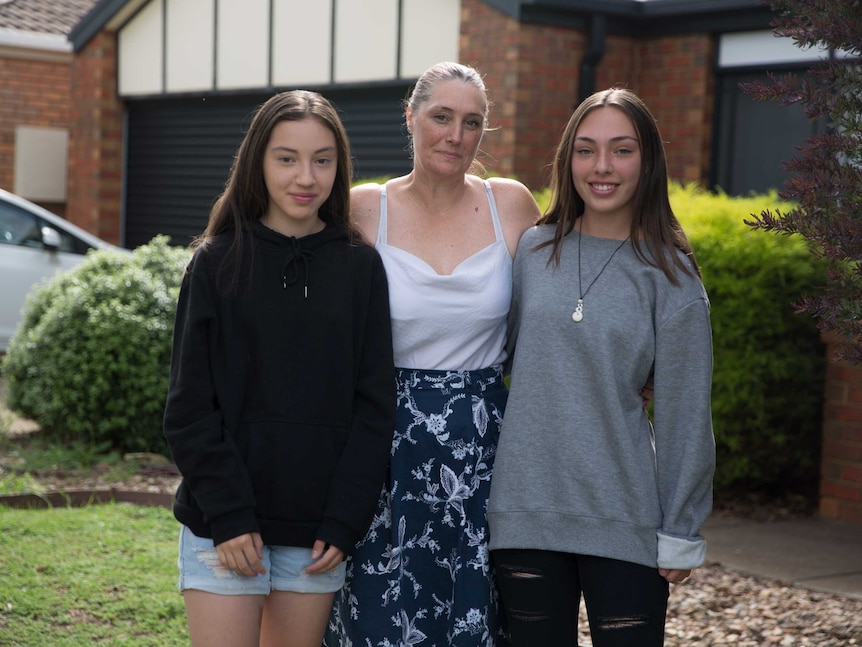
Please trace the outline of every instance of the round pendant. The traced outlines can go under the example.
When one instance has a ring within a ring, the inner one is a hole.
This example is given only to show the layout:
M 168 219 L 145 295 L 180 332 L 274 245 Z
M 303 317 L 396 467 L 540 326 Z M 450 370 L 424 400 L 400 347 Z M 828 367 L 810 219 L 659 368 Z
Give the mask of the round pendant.
M 572 319 L 575 323 L 580 322 L 583 318 L 583 314 L 581 310 L 580 309 L 576 309 L 572 314 Z

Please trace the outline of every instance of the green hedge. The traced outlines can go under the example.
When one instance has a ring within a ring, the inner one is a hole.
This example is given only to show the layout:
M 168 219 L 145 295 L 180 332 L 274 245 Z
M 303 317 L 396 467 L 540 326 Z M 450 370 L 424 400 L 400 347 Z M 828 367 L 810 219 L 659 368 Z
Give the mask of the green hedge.
M 753 230 L 742 222 L 765 209 L 790 210 L 775 193 L 744 197 L 714 194 L 689 186 L 671 185 L 671 201 L 697 255 L 711 303 L 714 352 L 713 412 L 717 449 L 716 491 L 745 489 L 771 493 L 794 492 L 814 497 L 819 479 L 820 446 L 825 365 L 825 350 L 812 317 L 795 313 L 792 305 L 803 293 L 816 292 L 824 279 L 824 269 L 809 252 L 805 239 Z
M 159 237 L 130 253 L 107 251 L 90 252 L 80 265 L 35 288 L 27 300 L 23 320 L 12 339 L 2 366 L 9 408 L 38 421 L 46 438 L 60 441 L 87 441 L 95 446 L 131 451 L 167 451 L 161 424 L 168 382 L 171 336 L 178 292 L 184 268 L 190 257 L 188 250 L 169 246 L 167 237 Z

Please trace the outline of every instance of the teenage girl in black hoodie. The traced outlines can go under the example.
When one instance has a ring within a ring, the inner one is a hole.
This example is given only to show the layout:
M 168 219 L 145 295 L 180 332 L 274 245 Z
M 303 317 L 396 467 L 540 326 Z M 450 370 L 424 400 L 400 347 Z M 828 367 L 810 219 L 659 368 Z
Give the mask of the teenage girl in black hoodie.
M 206 232 L 194 244 L 195 254 L 185 273 L 177 309 L 164 429 L 182 478 L 173 512 L 182 525 L 179 552 L 179 589 L 183 590 L 192 645 L 256 646 L 261 645 L 319 646 L 335 592 L 344 582 L 344 560 L 368 529 L 386 472 L 395 416 L 395 386 L 386 277 L 378 254 L 360 239 L 348 222 L 351 161 L 347 136 L 334 108 L 316 92 L 294 91 L 277 94 L 261 106 L 240 146 L 225 190 L 213 208 Z

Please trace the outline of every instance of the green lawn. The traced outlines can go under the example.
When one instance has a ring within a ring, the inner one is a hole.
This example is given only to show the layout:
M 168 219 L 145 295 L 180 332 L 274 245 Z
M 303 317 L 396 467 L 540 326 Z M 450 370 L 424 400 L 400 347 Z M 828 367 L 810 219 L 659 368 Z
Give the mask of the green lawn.
M 93 645 L 166 647 L 189 644 L 183 602 L 177 590 L 176 550 L 179 526 L 168 509 L 124 504 L 106 504 L 87 507 L 21 510 L 0 506 L 0 643 L 5 647 L 89 647 Z

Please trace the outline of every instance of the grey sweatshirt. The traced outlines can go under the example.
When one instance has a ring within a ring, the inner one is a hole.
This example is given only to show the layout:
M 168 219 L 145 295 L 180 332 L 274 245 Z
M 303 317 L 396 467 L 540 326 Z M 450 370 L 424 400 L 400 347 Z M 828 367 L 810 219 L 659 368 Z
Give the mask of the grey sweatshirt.
M 520 242 L 513 270 L 512 338 L 516 336 L 510 392 L 495 464 L 488 513 L 491 549 L 528 548 L 607 557 L 655 567 L 687 569 L 703 564 L 706 544 L 699 531 L 711 510 L 715 451 L 710 404 L 712 356 L 708 298 L 700 280 L 677 271 L 680 285 L 674 286 L 661 271 L 640 261 L 627 241 L 599 273 L 621 241 L 584 236 L 581 242 L 581 282 L 584 291 L 598 275 L 584 298 L 583 320 L 576 324 L 571 316 L 578 298 L 578 232 L 572 232 L 565 240 L 559 267 L 548 263 L 551 246 L 533 252 L 534 245 L 552 237 L 553 226 L 545 225 L 527 230 Z M 638 391 L 652 377 L 654 381 L 654 432 Z

